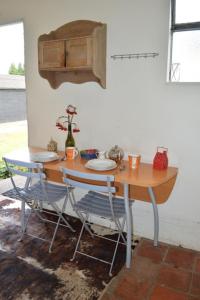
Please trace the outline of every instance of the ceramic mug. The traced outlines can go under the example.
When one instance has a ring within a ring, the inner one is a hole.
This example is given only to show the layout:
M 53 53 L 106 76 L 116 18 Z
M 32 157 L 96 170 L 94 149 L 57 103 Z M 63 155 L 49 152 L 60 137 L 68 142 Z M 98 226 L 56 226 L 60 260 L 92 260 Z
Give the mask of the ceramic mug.
M 129 154 L 128 157 L 129 163 L 129 167 L 133 169 L 134 169 L 138 168 L 140 163 L 141 157 L 141 155 L 139 154 Z
M 78 154 L 78 150 L 74 147 L 67 147 L 66 150 L 66 154 L 67 160 L 73 160 Z

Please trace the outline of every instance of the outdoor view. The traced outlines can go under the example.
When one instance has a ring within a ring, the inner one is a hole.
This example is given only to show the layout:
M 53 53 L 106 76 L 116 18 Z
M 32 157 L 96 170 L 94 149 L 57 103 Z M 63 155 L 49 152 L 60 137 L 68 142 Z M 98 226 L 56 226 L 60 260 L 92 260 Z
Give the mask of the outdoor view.
M 25 83 L 24 76 L 25 71 L 24 68 L 24 40 L 23 23 L 14 23 L 0 27 L 0 38 L 1 42 L 0 53 L 0 179 L 5 178 L 7 175 L 4 164 L 1 159 L 3 155 L 16 149 L 25 147 L 27 144 L 27 132 L 26 109 Z
M 200 70 L 199 66 L 200 62 L 200 29 L 195 28 L 195 30 L 190 28 L 182 31 L 181 30 L 173 33 L 172 56 L 171 81 L 190 82 L 200 82 Z M 179 24 L 196 22 L 200 22 L 200 0 L 176 0 L 175 19 L 175 24 Z

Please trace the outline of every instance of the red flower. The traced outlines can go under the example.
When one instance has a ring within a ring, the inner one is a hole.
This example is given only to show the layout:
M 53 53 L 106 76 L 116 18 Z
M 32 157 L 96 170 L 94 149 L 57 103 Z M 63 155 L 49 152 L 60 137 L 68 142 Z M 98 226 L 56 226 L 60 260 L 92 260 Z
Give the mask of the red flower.
M 66 110 L 67 113 L 71 115 L 77 114 L 76 109 L 77 108 L 71 105 L 68 105 L 67 109 Z
M 68 105 L 66 109 L 67 116 L 61 116 L 57 119 L 56 126 L 59 129 L 63 131 L 67 131 L 68 129 L 68 125 L 71 124 L 71 128 L 73 128 L 73 132 L 76 133 L 76 132 L 80 132 L 80 130 L 75 122 L 73 122 L 74 115 L 76 115 L 77 114 L 76 109 L 76 107 L 72 105 Z M 67 124 L 67 128 L 66 126 Z
M 78 128 L 74 128 L 73 131 L 74 133 L 79 132 L 80 132 L 80 129 Z
M 58 129 L 62 130 L 67 131 L 67 129 L 64 125 L 59 122 L 56 122 L 56 127 L 58 127 Z

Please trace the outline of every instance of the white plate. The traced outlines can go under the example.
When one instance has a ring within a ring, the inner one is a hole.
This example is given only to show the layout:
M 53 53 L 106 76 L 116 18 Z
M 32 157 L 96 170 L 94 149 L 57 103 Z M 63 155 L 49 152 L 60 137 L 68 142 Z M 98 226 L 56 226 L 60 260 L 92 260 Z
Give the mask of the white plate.
M 89 160 L 85 165 L 85 167 L 93 170 L 102 171 L 111 170 L 117 167 L 117 165 L 115 161 L 108 159 L 91 159 L 93 160 Z
M 53 161 L 59 159 L 59 157 L 56 152 L 52 152 L 46 151 L 48 152 L 42 152 L 32 153 L 31 156 L 31 160 L 37 162 L 48 162 Z

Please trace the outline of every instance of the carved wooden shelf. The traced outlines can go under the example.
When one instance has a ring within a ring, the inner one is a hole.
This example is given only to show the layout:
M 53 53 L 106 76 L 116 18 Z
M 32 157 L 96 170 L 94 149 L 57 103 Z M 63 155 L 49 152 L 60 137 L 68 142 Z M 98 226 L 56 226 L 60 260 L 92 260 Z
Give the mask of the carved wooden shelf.
M 41 35 L 38 40 L 38 58 L 39 56 L 38 64 L 39 72 L 42 77 L 48 80 L 52 88 L 58 88 L 62 82 L 66 82 L 81 83 L 91 81 L 97 82 L 104 88 L 106 88 L 106 24 L 104 24 L 97 22 L 85 20 L 80 20 L 78 21 L 74 21 L 64 25 L 56 30 L 51 32 L 48 34 Z

